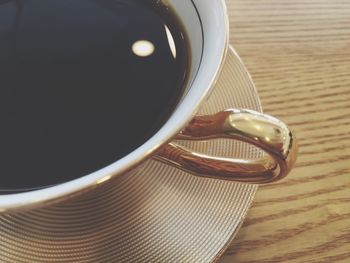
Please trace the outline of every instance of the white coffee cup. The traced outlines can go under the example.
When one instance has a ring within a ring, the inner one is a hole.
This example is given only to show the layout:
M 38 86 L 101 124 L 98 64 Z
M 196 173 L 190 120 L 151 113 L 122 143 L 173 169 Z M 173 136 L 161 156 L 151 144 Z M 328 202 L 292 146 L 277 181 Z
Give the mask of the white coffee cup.
M 32 208 L 47 205 L 53 202 L 57 202 L 96 188 L 105 183 L 111 183 L 113 178 L 121 175 L 139 166 L 144 161 L 150 158 L 154 158 L 199 176 L 250 183 L 268 183 L 284 177 L 292 168 L 296 160 L 297 144 L 296 139 L 284 123 L 272 117 L 248 110 L 238 109 L 232 109 L 224 111 L 212 116 L 195 116 L 201 104 L 207 99 L 217 80 L 225 58 L 228 47 L 229 24 L 224 0 L 163 0 L 162 2 L 175 10 L 187 31 L 191 53 L 191 65 L 189 81 L 185 93 L 171 116 L 161 129 L 140 147 L 109 166 L 77 179 L 54 186 L 22 193 L 0 195 L 0 212 L 5 212 Z M 241 140 L 259 147 L 267 153 L 267 157 L 257 160 L 243 160 L 231 159 L 208 156 L 202 153 L 196 153 L 172 143 L 173 139 L 198 140 L 210 139 L 218 137 Z

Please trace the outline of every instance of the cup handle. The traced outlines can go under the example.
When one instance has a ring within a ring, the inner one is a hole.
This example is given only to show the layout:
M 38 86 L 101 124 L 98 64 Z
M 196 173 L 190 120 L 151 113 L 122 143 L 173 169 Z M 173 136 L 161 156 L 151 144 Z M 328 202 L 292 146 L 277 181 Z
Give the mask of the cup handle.
M 184 140 L 205 140 L 219 138 L 226 138 L 233 139 L 249 143 L 261 149 L 267 154 L 263 158 L 250 160 L 229 158 L 214 157 L 192 151 L 182 146 L 180 146 L 172 142 L 163 147 L 154 157 L 155 159 L 178 168 L 195 175 L 199 176 L 245 183 L 263 184 L 276 181 L 286 176 L 295 164 L 297 155 L 297 141 L 295 137 L 285 124 L 276 118 L 250 110 L 242 109 L 229 109 L 210 116 L 196 116 L 189 124 L 175 139 Z

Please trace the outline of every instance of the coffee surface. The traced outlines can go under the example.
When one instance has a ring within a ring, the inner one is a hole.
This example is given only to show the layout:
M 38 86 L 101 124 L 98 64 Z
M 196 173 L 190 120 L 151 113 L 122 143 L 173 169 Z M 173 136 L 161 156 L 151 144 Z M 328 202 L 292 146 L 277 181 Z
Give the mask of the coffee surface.
M 175 15 L 163 6 L 155 5 L 156 1 L 132 0 L 0 0 L 0 192 L 49 186 L 68 181 L 88 174 L 111 164 L 141 145 L 155 133 L 165 122 L 174 108 L 182 92 L 188 68 L 188 51 L 183 30 Z

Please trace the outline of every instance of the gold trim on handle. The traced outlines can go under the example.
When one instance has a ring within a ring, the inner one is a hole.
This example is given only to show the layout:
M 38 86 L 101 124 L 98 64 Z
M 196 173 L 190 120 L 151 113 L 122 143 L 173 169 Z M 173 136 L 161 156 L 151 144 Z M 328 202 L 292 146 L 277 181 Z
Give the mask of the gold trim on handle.
M 260 159 L 250 160 L 214 157 L 194 152 L 184 147 L 178 145 L 174 143 L 170 143 L 162 148 L 154 158 L 198 176 L 235 181 L 237 182 L 263 184 L 279 180 L 286 176 L 295 164 L 297 156 L 297 141 L 295 137 L 289 129 L 286 124 L 273 117 L 250 110 L 229 109 L 211 116 L 197 116 L 191 122 L 176 138 L 183 140 L 204 140 L 216 138 L 224 138 L 233 139 L 249 143 L 263 150 L 267 155 Z

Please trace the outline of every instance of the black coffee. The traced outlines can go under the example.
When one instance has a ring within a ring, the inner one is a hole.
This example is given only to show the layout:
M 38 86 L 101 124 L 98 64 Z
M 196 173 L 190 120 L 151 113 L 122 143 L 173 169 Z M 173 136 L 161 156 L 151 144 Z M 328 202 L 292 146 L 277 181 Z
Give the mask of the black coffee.
M 0 0 L 0 193 L 53 185 L 83 176 L 106 166 L 121 158 L 142 144 L 159 129 L 172 112 L 183 90 L 188 66 L 188 51 L 182 26 L 172 11 L 150 0 Z

